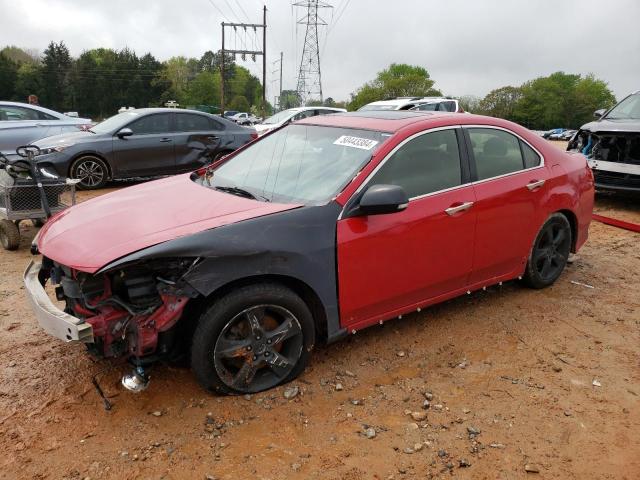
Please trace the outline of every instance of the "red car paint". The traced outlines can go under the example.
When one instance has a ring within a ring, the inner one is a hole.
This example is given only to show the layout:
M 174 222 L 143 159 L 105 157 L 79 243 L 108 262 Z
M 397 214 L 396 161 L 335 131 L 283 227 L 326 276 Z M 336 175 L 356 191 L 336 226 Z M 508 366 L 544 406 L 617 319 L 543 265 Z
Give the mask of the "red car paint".
M 337 226 L 337 255 L 341 326 L 354 331 L 383 320 L 481 288 L 522 275 L 536 234 L 548 216 L 556 211 L 567 211 L 575 221 L 577 233 L 572 250 L 576 251 L 586 241 L 593 203 L 593 177 L 583 156 L 566 154 L 526 129 L 505 120 L 464 114 L 454 114 L 418 119 L 414 117 L 393 121 L 340 116 L 316 117 L 300 123 L 377 129 L 394 133 L 374 155 L 371 161 L 336 199 L 343 206 L 375 168 L 394 147 L 413 134 L 433 128 L 458 125 L 499 127 L 521 136 L 544 156 L 544 166 L 493 179 L 470 184 L 412 201 L 406 210 L 395 214 L 341 219 Z M 470 210 L 451 216 L 445 214 L 444 209 L 469 201 L 475 202 Z M 546 180 L 544 185 L 532 191 L 526 185 L 539 180 Z
M 125 255 L 156 244 L 216 227 L 294 208 L 298 205 L 261 202 L 205 188 L 191 181 L 189 173 L 138 185 L 92 199 L 66 210 L 47 223 L 40 232 L 39 243 L 41 253 L 56 262 L 84 272 L 93 273 L 112 261 Z

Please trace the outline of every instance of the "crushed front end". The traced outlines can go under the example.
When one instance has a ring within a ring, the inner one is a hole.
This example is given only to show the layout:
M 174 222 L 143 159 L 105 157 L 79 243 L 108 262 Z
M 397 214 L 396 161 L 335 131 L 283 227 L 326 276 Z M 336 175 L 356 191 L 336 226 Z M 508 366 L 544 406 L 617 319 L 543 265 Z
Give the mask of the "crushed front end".
M 593 170 L 596 188 L 603 190 L 640 191 L 640 128 L 637 132 L 629 131 L 599 131 L 584 126 L 570 141 L 567 149 L 582 152 L 587 158 L 589 165 Z
M 169 357 L 174 350 L 177 326 L 190 299 L 198 294 L 181 279 L 195 264 L 198 259 L 166 259 L 152 260 L 133 265 L 127 265 L 108 272 L 92 274 L 73 269 L 44 257 L 41 263 L 32 262 L 27 269 L 24 277 L 26 290 L 32 307 L 41 326 L 49 333 L 65 341 L 79 341 L 86 344 L 90 352 L 101 358 L 128 357 L 144 379 L 144 367 L 158 360 Z M 55 297 L 61 307 L 56 306 L 45 291 L 47 283 L 54 287 Z

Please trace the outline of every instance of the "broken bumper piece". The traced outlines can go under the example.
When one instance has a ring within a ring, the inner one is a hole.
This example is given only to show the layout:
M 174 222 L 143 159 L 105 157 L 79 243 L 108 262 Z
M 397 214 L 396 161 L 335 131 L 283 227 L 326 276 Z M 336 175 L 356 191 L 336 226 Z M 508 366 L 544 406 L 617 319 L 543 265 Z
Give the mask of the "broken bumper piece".
M 24 274 L 24 283 L 30 304 L 41 327 L 50 334 L 66 342 L 73 341 L 79 341 L 85 343 L 93 343 L 93 330 L 91 325 L 80 319 L 66 313 L 61 310 L 54 305 L 38 280 L 38 275 L 42 263 L 31 261 Z

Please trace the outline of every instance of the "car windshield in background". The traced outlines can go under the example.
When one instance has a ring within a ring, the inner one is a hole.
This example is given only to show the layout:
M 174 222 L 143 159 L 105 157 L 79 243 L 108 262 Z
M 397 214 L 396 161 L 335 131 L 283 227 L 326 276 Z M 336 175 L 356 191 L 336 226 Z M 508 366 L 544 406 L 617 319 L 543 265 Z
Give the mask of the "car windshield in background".
M 294 112 L 290 110 L 285 110 L 280 112 L 279 112 L 268 118 L 261 123 L 266 124 L 275 124 L 280 123 L 284 121 L 290 117 Z
M 365 105 L 358 110 L 361 111 L 373 111 L 390 110 L 394 110 L 396 109 L 396 105 Z
M 617 105 L 606 115 L 606 119 L 611 120 L 640 120 L 640 94 L 633 94 L 628 97 Z
M 300 125 L 291 125 L 259 140 L 214 170 L 212 178 L 202 177 L 197 181 L 204 185 L 234 194 L 281 203 L 302 203 L 306 205 L 318 205 L 326 203 L 342 190 L 355 175 L 370 159 L 373 153 L 387 137 L 379 132 L 331 127 Z
M 120 113 L 105 120 L 90 128 L 93 133 L 108 133 L 117 130 L 125 125 L 131 121 L 139 117 L 141 115 L 134 111 L 129 111 Z

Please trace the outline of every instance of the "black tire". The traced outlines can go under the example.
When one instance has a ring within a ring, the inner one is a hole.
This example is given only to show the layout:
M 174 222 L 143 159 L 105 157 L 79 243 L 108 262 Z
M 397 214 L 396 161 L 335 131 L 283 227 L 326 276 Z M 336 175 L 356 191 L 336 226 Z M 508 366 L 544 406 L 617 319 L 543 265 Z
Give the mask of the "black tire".
M 0 220 L 0 243 L 5 250 L 15 250 L 19 248 L 20 242 L 20 232 L 18 226 L 10 220 L 2 219 L 4 220 Z
M 108 180 L 109 172 L 107 165 L 102 159 L 92 155 L 87 155 L 79 158 L 73 162 L 70 171 L 70 178 L 77 179 L 81 180 L 76 186 L 82 190 L 89 190 L 101 188 L 105 185 Z
M 242 287 L 228 294 L 209 307 L 201 317 L 193 337 L 191 356 L 191 366 L 200 384 L 209 391 L 225 394 L 237 394 L 254 393 L 272 388 L 296 378 L 306 368 L 315 340 L 315 330 L 312 314 L 302 299 L 288 288 L 277 284 L 265 283 Z
M 572 232 L 568 219 L 561 213 L 552 214 L 541 228 L 536 237 L 529 256 L 524 277 L 525 283 L 532 288 L 539 289 L 547 287 L 553 284 L 561 274 L 566 266 L 572 243 Z

